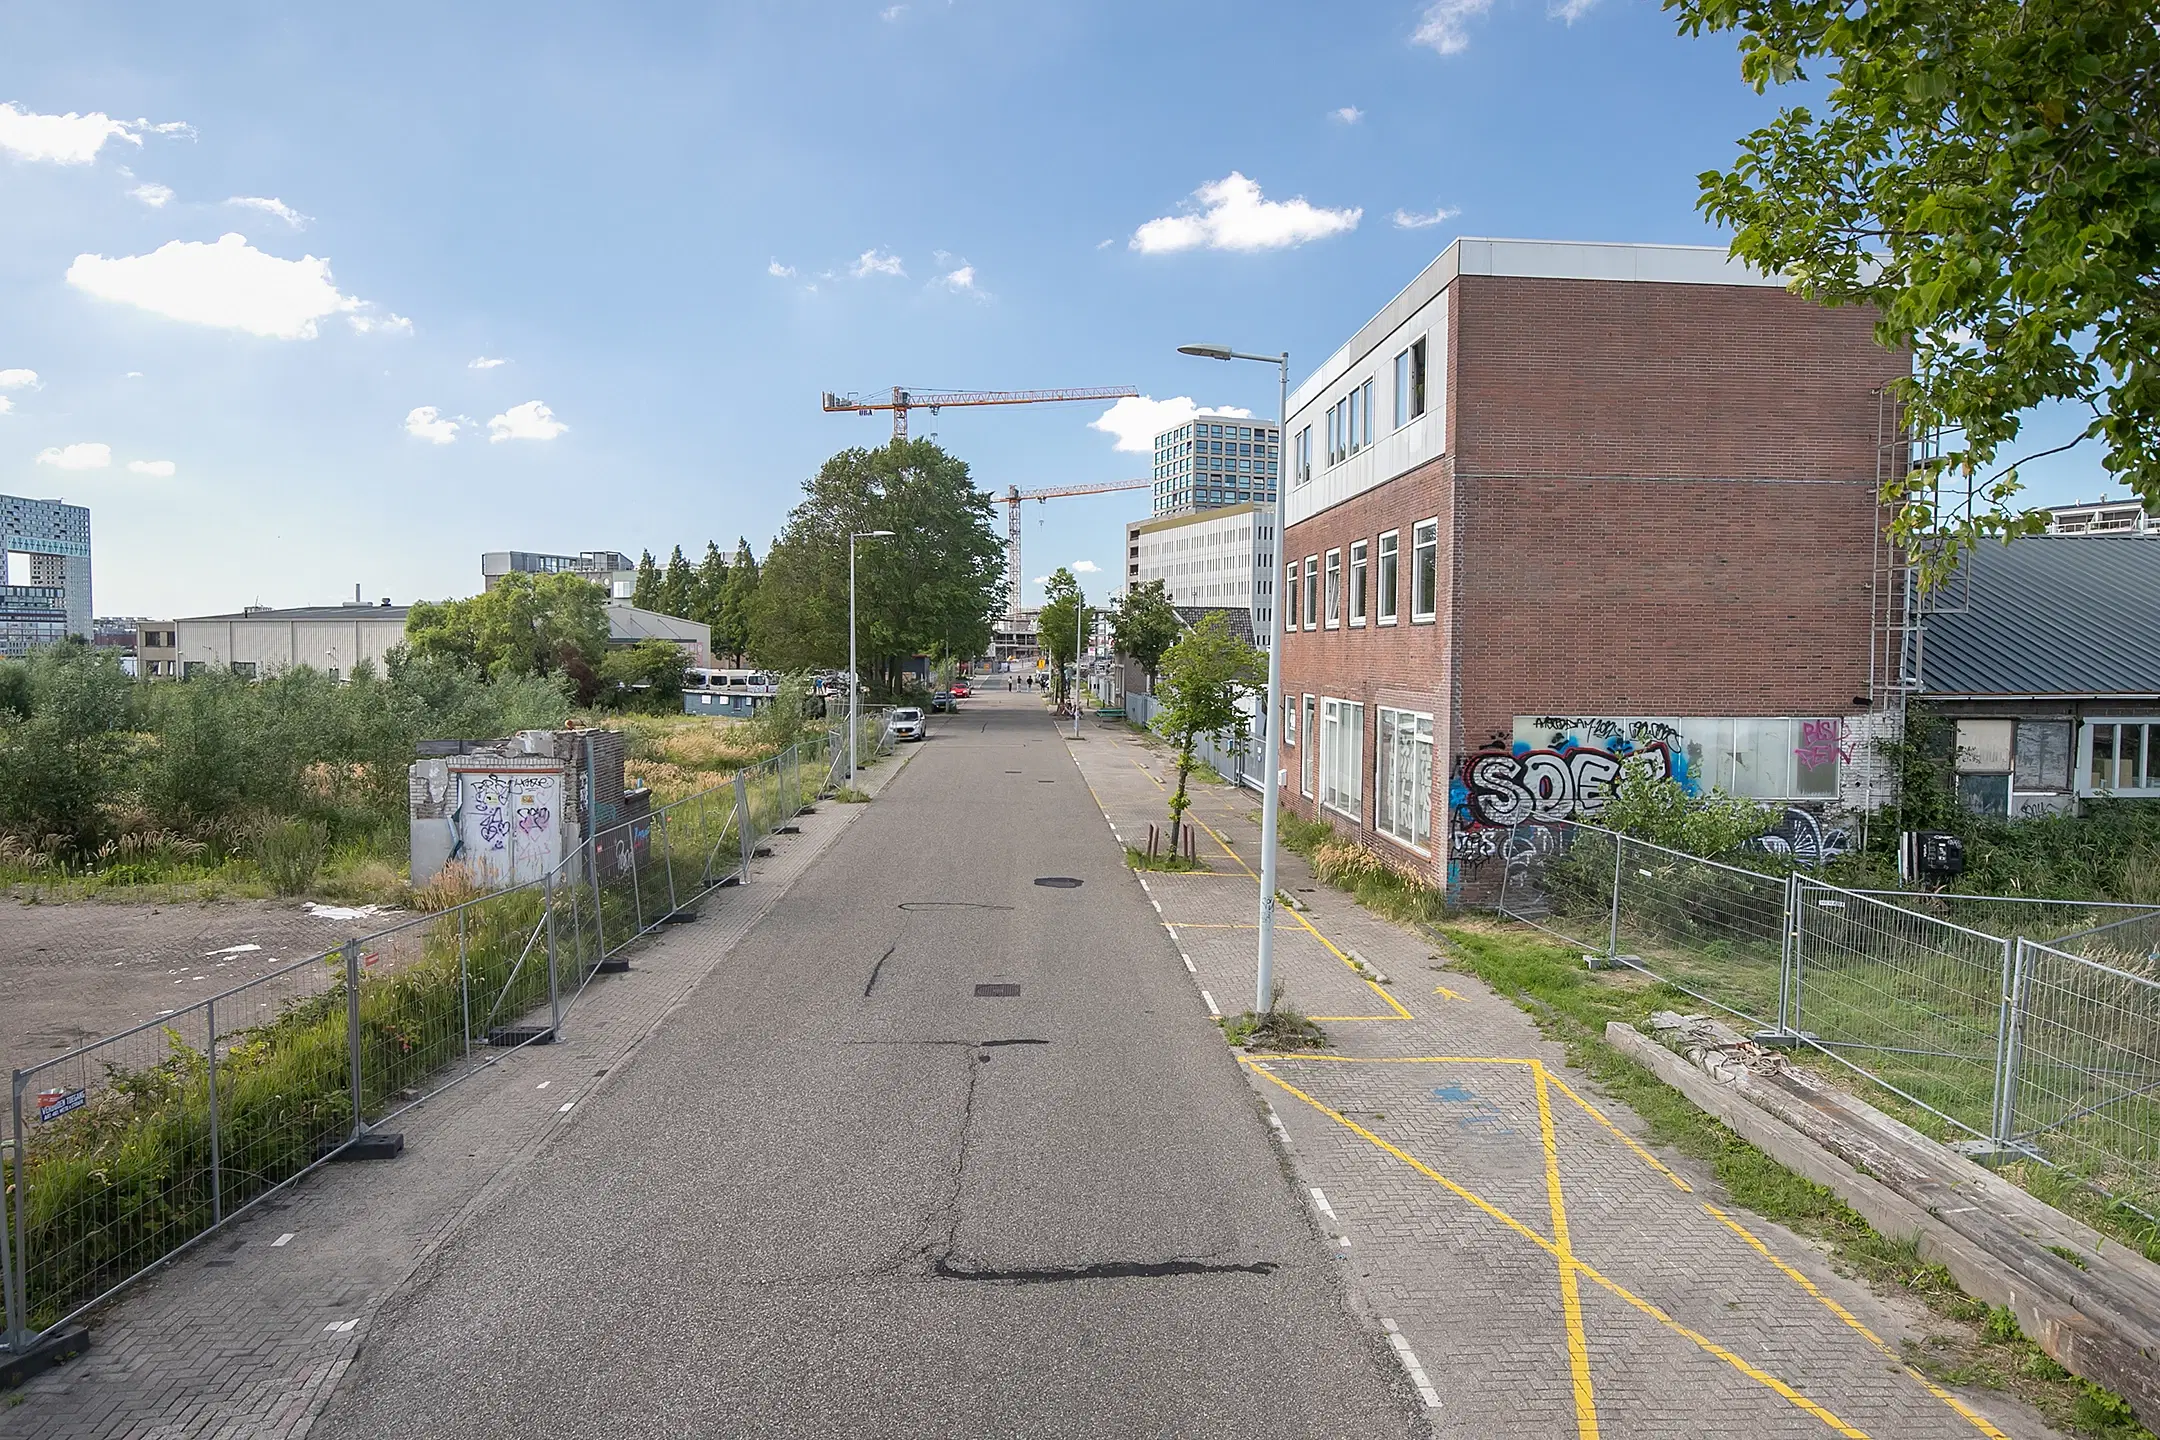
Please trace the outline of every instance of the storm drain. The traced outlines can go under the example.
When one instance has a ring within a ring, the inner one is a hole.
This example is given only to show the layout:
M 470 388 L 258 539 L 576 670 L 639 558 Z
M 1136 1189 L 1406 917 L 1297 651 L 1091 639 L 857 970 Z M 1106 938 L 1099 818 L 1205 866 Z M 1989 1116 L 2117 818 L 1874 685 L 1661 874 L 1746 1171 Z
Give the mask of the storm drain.
M 1017 997 L 1020 992 L 1020 984 L 1011 982 L 978 983 L 974 988 L 974 995 L 978 997 Z
M 1079 878 L 1063 876 L 1036 877 L 1033 882 L 1036 886 L 1057 889 L 1070 889 L 1079 888 L 1084 882 Z

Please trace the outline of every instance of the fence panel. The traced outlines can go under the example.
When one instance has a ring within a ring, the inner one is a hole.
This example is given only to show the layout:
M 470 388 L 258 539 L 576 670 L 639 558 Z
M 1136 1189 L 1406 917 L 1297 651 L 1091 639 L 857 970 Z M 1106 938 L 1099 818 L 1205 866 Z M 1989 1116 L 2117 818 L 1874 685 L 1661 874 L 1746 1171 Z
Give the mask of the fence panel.
M 1802 878 L 1794 881 L 1792 980 L 1785 1022 L 1802 1040 L 1975 1137 L 1997 1136 L 1996 1083 L 2013 946 L 2008 939 L 1925 915 L 1881 899 Z
M 2160 966 L 2149 953 L 2123 956 L 2134 968 L 2119 968 L 2029 940 L 2019 941 L 2015 979 L 2016 1018 L 2005 1073 L 2009 1080 L 2005 1108 L 2012 1143 L 2149 1216 L 2160 1219 Z
M 1617 896 L 1612 941 L 1616 961 L 1653 976 L 1760 1030 L 1778 1026 L 1783 995 L 1788 879 L 1715 862 L 1625 836 L 1607 836 L 1603 850 L 1616 853 L 1612 885 Z
M 1502 877 L 1495 905 L 1502 914 L 1541 929 L 1589 954 L 1610 955 L 1611 945 L 1617 835 L 1599 828 L 1563 821 L 1511 826 L 1497 845 Z

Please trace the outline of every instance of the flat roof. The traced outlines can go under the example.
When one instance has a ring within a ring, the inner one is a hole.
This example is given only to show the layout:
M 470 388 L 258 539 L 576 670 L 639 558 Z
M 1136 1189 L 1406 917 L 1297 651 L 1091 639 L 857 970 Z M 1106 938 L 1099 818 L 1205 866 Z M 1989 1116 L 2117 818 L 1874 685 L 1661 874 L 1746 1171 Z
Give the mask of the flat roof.
M 263 607 L 237 612 L 197 616 L 184 616 L 171 623 L 266 621 L 351 620 L 373 618 L 403 622 L 410 607 L 346 602 L 340 605 L 279 608 Z
M 1128 523 L 1128 531 L 1133 534 L 1146 534 L 1183 525 L 1259 512 L 1264 506 L 1258 502 L 1240 502 L 1232 505 L 1211 507 L 1173 516 L 1153 517 L 1148 520 Z M 1271 501 L 1265 508 L 1272 509 Z

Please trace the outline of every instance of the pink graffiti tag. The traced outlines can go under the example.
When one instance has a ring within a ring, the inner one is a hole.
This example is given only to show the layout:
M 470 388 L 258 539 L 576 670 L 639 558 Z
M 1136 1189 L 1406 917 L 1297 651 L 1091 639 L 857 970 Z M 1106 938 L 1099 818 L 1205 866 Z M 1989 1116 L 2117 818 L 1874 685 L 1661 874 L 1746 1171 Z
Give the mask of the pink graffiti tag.
M 528 836 L 545 832 L 551 823 L 552 813 L 549 808 L 545 806 L 519 810 L 516 821 L 519 830 Z
M 1852 757 L 1848 744 L 1846 721 L 1840 717 L 1806 721 L 1801 721 L 1801 743 L 1795 747 L 1794 754 L 1799 764 L 1808 767 L 1820 766 L 1836 761 L 1851 763 Z

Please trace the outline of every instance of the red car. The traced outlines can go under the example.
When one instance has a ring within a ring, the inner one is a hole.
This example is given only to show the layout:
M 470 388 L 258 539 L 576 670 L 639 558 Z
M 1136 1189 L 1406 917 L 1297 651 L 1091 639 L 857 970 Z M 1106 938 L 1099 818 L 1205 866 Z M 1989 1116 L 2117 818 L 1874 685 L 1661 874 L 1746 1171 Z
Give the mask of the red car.
M 968 698 L 972 692 L 966 682 L 961 680 L 955 680 L 951 687 L 950 692 L 955 698 L 962 699 Z

